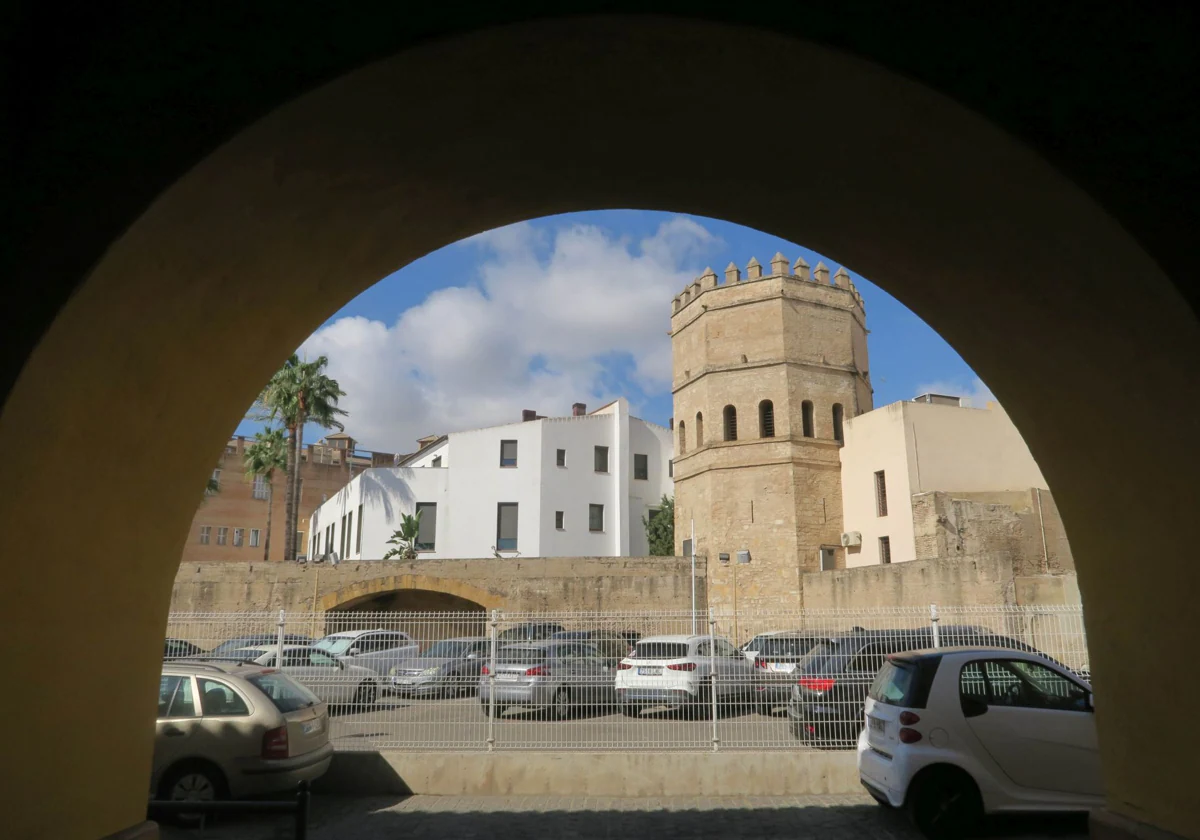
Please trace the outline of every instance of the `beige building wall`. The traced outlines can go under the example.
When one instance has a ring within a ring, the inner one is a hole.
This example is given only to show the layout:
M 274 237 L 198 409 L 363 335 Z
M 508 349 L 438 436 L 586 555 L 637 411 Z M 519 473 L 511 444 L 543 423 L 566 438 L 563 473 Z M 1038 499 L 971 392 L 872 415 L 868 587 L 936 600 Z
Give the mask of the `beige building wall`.
M 889 538 L 892 563 L 911 561 L 918 558 L 914 532 L 913 495 L 936 491 L 963 494 L 1017 491 L 1027 493 L 1032 488 L 1047 489 L 1047 483 L 1015 426 L 997 402 L 989 403 L 985 410 L 921 402 L 897 402 L 854 418 L 846 423 L 846 442 L 840 453 L 845 532 L 861 534 L 861 545 L 847 548 L 846 565 L 850 567 L 881 564 L 881 537 Z M 881 516 L 876 472 L 883 471 L 887 502 L 886 514 Z

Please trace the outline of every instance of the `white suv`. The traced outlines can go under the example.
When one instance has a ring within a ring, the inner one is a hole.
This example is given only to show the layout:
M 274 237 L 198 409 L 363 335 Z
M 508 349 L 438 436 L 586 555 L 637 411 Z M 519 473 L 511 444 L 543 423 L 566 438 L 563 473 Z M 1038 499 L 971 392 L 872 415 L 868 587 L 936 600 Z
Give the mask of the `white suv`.
M 752 700 L 757 685 L 754 670 L 743 654 L 724 638 L 705 635 L 665 635 L 641 638 L 632 653 L 620 662 L 615 679 L 617 700 L 626 715 L 637 716 L 643 708 L 658 706 L 675 706 L 687 709 L 701 718 L 711 714 L 714 689 L 718 701 L 723 703 L 736 698 Z
M 915 824 L 929 837 L 961 837 L 982 813 L 1058 811 L 1085 811 L 1104 805 L 1103 792 L 1090 686 L 1069 670 L 1041 655 L 998 648 L 943 648 L 890 655 L 877 675 L 865 703 L 865 727 L 858 740 L 857 759 L 861 783 L 881 804 L 908 808 Z

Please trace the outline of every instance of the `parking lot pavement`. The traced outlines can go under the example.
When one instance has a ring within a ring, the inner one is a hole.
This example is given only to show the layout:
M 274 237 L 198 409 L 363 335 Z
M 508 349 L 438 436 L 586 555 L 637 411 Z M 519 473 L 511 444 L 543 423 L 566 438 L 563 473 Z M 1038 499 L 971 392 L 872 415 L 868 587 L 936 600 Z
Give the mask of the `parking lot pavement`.
M 819 837 L 823 840 L 869 839 L 916 840 L 920 836 L 900 813 L 879 807 L 866 795 L 835 796 L 616 799 L 581 797 L 314 797 L 309 835 L 312 840 L 380 840 L 398 837 L 486 840 L 527 840 L 542 837 L 588 840 L 595 838 L 634 840 L 645 837 L 657 840 L 729 838 Z M 197 829 L 163 828 L 165 840 L 283 840 L 292 836 L 291 817 L 238 815 Z M 1087 836 L 1086 821 L 1078 817 L 1046 817 L 987 821 L 979 836 L 1025 840 L 1084 840 Z

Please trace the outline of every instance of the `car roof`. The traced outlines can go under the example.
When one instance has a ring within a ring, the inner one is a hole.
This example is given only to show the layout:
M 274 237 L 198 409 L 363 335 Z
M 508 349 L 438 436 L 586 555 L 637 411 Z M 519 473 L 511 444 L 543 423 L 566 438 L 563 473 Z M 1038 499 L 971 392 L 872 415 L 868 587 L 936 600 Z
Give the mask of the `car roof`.
M 438 640 L 436 641 L 463 642 L 474 642 L 489 641 L 489 638 L 484 636 L 470 636 L 468 637 L 457 637 Z M 434 642 L 435 645 L 438 642 Z
M 695 640 L 702 640 L 710 638 L 707 634 L 700 635 L 682 634 L 674 634 L 672 635 L 666 635 L 644 636 L 638 640 L 638 644 L 649 643 L 689 643 Z
M 1049 661 L 1055 664 L 1059 664 L 1049 657 L 1039 653 L 1000 646 L 982 645 L 975 646 L 956 646 L 922 649 L 897 653 L 889 655 L 888 659 L 912 659 L 935 658 L 950 655 L 969 655 L 1002 653 L 1006 655 L 1013 655 L 1019 658 Z
M 209 673 L 216 671 L 232 676 L 240 676 L 275 671 L 273 669 L 242 661 L 223 660 L 217 659 L 212 660 L 191 658 L 172 660 L 162 666 L 162 673 L 175 675 Z

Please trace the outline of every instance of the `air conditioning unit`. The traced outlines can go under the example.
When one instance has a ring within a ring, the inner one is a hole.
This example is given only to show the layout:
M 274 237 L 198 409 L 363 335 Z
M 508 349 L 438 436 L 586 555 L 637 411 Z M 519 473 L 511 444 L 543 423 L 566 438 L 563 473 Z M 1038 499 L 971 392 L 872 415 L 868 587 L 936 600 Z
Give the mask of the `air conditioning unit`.
M 854 532 L 845 532 L 841 534 L 841 544 L 843 547 L 860 546 L 862 542 L 861 533 L 856 531 Z

